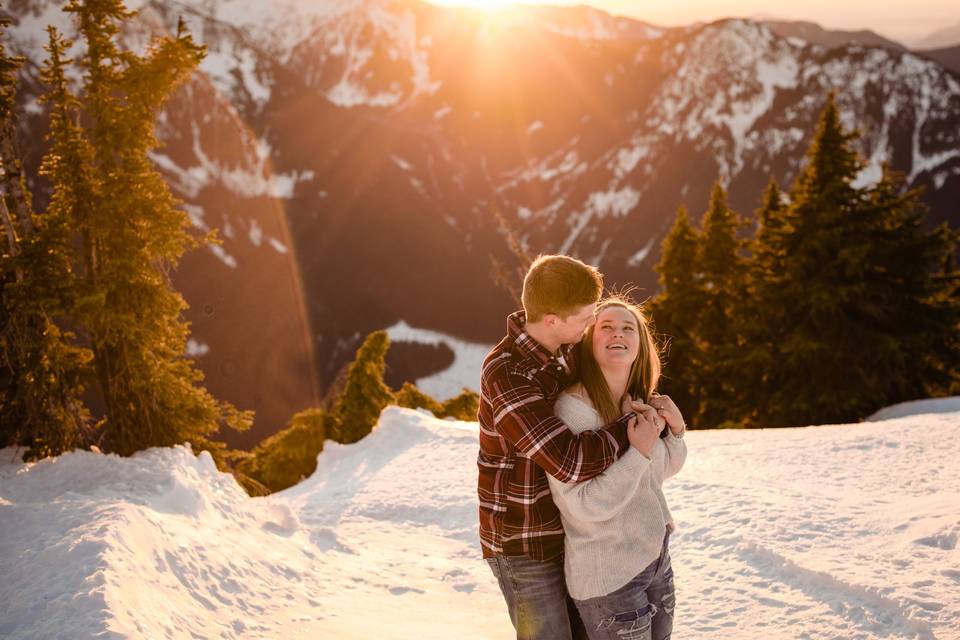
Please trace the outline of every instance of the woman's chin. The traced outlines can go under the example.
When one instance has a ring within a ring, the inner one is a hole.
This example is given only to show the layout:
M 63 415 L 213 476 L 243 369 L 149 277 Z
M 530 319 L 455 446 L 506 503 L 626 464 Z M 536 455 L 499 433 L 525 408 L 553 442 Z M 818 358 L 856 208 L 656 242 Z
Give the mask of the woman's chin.
M 628 354 L 622 354 L 615 353 L 611 354 L 607 354 L 603 359 L 598 359 L 598 364 L 603 368 L 617 368 L 630 367 L 632 364 L 635 357 Z

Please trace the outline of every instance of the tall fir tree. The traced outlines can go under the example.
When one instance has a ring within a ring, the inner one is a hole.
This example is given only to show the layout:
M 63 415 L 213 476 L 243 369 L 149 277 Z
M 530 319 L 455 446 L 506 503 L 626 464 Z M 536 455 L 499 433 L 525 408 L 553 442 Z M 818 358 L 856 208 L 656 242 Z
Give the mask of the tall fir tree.
M 696 333 L 698 318 L 703 308 L 704 292 L 701 286 L 698 250 L 701 234 L 691 222 L 686 207 L 680 205 L 673 226 L 663 242 L 661 259 L 655 268 L 659 275 L 661 291 L 649 304 L 656 331 L 664 336 L 667 345 L 660 391 L 671 397 L 687 416 L 693 417 L 699 413 L 699 387 L 698 364 L 701 359 Z M 691 427 L 698 426 L 691 421 Z
M 204 54 L 188 34 L 156 39 L 143 56 L 120 47 L 117 40 L 121 24 L 132 16 L 119 0 L 71 0 L 65 9 L 76 17 L 86 50 L 77 61 L 85 79 L 79 100 L 64 89 L 51 98 L 52 109 L 81 115 L 67 128 L 72 156 L 51 164 L 48 172 L 62 207 L 81 234 L 83 274 L 82 293 L 74 309 L 74 319 L 84 330 L 92 346 L 98 388 L 107 411 L 100 424 L 102 448 L 125 455 L 149 446 L 170 446 L 184 441 L 217 454 L 223 446 L 210 438 L 222 426 L 239 429 L 248 427 L 253 415 L 214 399 L 201 384 L 202 374 L 185 354 L 189 324 L 180 317 L 187 305 L 171 284 L 170 273 L 185 250 L 199 243 L 188 231 L 189 223 L 147 154 L 158 145 L 153 132 L 156 115 L 173 88 L 190 74 Z
M 865 192 L 863 218 L 869 223 L 870 241 L 864 276 L 867 292 L 855 318 L 863 327 L 865 365 L 874 394 L 873 405 L 878 407 L 903 401 L 949 393 L 952 385 L 960 379 L 960 297 L 956 296 L 955 284 L 960 277 L 959 273 L 938 273 L 939 269 L 956 250 L 958 234 L 951 232 L 945 224 L 930 232 L 924 230 L 922 224 L 926 209 L 920 200 L 920 189 L 904 190 L 904 177 L 884 165 L 880 180 Z
M 16 61 L 7 57 L 0 44 L 0 156 L 2 162 L 3 224 L 7 241 L 0 262 L 0 302 L 3 312 L 0 318 L 0 435 L 5 443 L 27 446 L 24 460 L 54 455 L 88 442 L 90 418 L 81 398 L 91 355 L 88 349 L 76 345 L 73 333 L 61 330 L 58 324 L 69 312 L 76 297 L 76 282 L 71 262 L 72 247 L 69 222 L 63 210 L 54 205 L 44 214 L 33 214 L 17 151 L 15 117 Z M 52 62 L 44 72 L 45 77 L 61 64 L 63 43 L 52 36 L 50 48 Z M 53 113 L 51 120 L 51 133 L 57 131 L 61 114 Z M 57 156 L 56 144 L 45 165 Z
M 709 205 L 701 224 L 702 230 L 699 247 L 699 263 L 702 276 L 703 308 L 697 318 L 696 331 L 700 344 L 697 374 L 699 381 L 700 409 L 696 419 L 701 427 L 716 427 L 731 421 L 740 421 L 743 411 L 742 400 L 737 393 L 736 365 L 742 343 L 742 330 L 737 312 L 739 302 L 745 295 L 746 275 L 744 259 L 742 255 L 742 241 L 738 239 L 738 230 L 742 225 L 739 215 L 729 208 L 725 189 L 718 181 L 713 187 Z
M 776 299 L 777 292 L 783 283 L 784 244 L 787 230 L 784 221 L 785 204 L 778 184 L 772 176 L 763 193 L 760 208 L 754 212 L 754 234 L 749 243 L 750 257 L 747 263 L 747 290 L 738 306 L 737 317 L 742 330 L 743 341 L 736 359 L 738 395 L 742 400 L 743 413 L 741 420 L 744 426 L 764 426 L 770 417 L 769 401 L 772 390 L 778 387 L 777 377 L 778 351 L 782 338 L 784 323 L 783 310 Z

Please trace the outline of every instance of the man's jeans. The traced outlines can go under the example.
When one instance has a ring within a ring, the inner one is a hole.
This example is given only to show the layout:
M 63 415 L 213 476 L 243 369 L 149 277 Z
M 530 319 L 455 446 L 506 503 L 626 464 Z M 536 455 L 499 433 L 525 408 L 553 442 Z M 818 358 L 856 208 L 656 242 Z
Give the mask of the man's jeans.
M 518 640 L 566 640 L 584 638 L 582 625 L 566 589 L 562 559 L 551 562 L 541 562 L 525 556 L 509 556 L 497 555 L 486 560 L 498 582 L 507 605 L 511 621 L 516 630 Z
M 672 632 L 675 603 L 675 592 L 672 566 L 668 550 L 669 532 L 664 541 L 660 557 L 652 563 L 623 587 L 609 594 L 586 600 L 577 600 L 576 604 L 587 630 L 590 640 L 669 640 Z

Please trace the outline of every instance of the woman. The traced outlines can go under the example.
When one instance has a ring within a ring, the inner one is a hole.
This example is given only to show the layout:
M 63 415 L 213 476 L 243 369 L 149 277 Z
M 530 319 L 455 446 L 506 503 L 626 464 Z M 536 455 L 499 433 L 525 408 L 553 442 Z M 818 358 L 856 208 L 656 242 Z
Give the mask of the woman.
M 661 370 L 657 349 L 641 309 L 626 297 L 617 296 L 604 300 L 597 306 L 596 324 L 591 327 L 580 344 L 581 382 L 559 395 L 554 412 L 575 432 L 593 429 L 617 419 L 624 408 L 637 410 L 639 439 L 631 438 L 632 447 L 602 475 L 580 484 L 565 484 L 548 475 L 553 498 L 561 513 L 565 536 L 565 574 L 568 590 L 576 604 L 591 639 L 663 640 L 671 636 L 675 599 L 673 577 L 667 542 L 674 526 L 661 488 L 662 480 L 679 472 L 686 458 L 683 417 L 669 397 L 655 393 Z M 664 424 L 669 427 L 658 437 Z

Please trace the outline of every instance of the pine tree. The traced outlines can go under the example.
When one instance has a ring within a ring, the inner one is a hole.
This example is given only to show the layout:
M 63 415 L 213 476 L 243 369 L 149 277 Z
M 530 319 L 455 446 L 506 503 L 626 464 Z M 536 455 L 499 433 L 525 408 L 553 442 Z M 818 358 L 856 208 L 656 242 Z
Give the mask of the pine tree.
M 776 375 L 771 386 L 767 427 L 853 421 L 887 404 L 948 388 L 956 377 L 958 300 L 952 296 L 948 278 L 939 278 L 933 273 L 944 256 L 955 250 L 957 239 L 944 228 L 927 234 L 921 230 L 922 209 L 916 192 L 902 193 L 902 182 L 887 171 L 875 187 L 856 188 L 853 183 L 863 164 L 850 145 L 857 135 L 842 128 L 832 94 L 822 113 L 804 168 L 791 193 L 791 204 L 784 210 L 777 242 L 771 242 L 782 265 L 782 277 L 764 284 L 782 320 L 780 330 L 770 335 L 777 345 Z
M 440 408 L 440 412 L 435 415 L 440 418 L 453 418 L 464 421 L 476 421 L 479 408 L 479 397 L 477 393 L 464 387 L 459 394 L 443 402 Z
M 43 215 L 33 213 L 17 153 L 14 107 L 17 61 L 7 57 L 0 44 L 0 158 L 3 167 L 2 190 L 3 224 L 7 241 L 0 263 L 0 302 L 3 312 L 0 318 L 0 435 L 5 443 L 28 446 L 24 460 L 54 455 L 86 443 L 89 436 L 89 414 L 81 399 L 91 354 L 87 349 L 77 346 L 72 333 L 62 331 L 56 322 L 70 312 L 76 293 L 76 283 L 71 264 L 71 237 L 68 220 L 55 204 Z M 61 60 L 63 43 L 52 35 L 50 50 L 55 66 Z M 59 113 L 53 113 L 50 131 L 57 131 Z
M 442 410 L 441 404 L 435 399 L 422 391 L 415 385 L 409 382 L 405 382 L 402 386 L 400 390 L 396 392 L 394 402 L 397 406 L 412 409 L 425 409 L 431 412 L 435 415 L 439 415 Z
M 358 350 L 355 359 L 348 369 L 345 387 L 336 405 L 335 414 L 339 421 L 339 427 L 333 439 L 342 443 L 354 443 L 370 433 L 376 423 L 383 408 L 394 401 L 394 394 L 386 385 L 383 380 L 385 369 L 385 356 L 389 346 L 389 339 L 385 331 L 376 331 L 368 335 Z
M 923 230 L 922 223 L 925 207 L 920 201 L 920 190 L 904 190 L 904 177 L 884 165 L 880 182 L 866 190 L 863 217 L 870 225 L 869 255 L 863 277 L 868 290 L 854 317 L 863 328 L 864 339 L 861 345 L 870 386 L 876 392 L 870 410 L 898 402 L 948 393 L 952 384 L 960 378 L 960 303 L 953 289 L 958 273 L 936 274 L 937 268 L 956 252 L 958 236 L 943 225 L 929 233 Z
M 747 263 L 747 292 L 738 306 L 737 317 L 742 330 L 743 342 L 736 360 L 738 391 L 744 409 L 743 422 L 745 426 L 765 426 L 769 418 L 769 400 L 772 390 L 778 387 L 777 370 L 779 359 L 779 346 L 783 340 L 784 322 L 783 311 L 776 299 L 777 292 L 783 284 L 786 227 L 783 219 L 785 207 L 780 188 L 772 176 L 763 194 L 760 208 L 755 211 L 755 233 L 749 244 L 751 257 Z
M 663 243 L 661 260 L 656 267 L 661 287 L 660 293 L 652 300 L 650 307 L 656 331 L 665 336 L 669 346 L 664 362 L 661 392 L 671 397 L 687 416 L 693 418 L 699 411 L 699 386 L 698 365 L 700 354 L 696 334 L 698 318 L 703 306 L 704 294 L 700 281 L 700 270 L 698 254 L 700 235 L 697 229 L 692 225 L 686 208 L 680 205 L 674 223 Z
M 187 305 L 170 283 L 170 273 L 186 248 L 199 244 L 188 232 L 189 222 L 146 154 L 157 145 L 153 129 L 156 115 L 173 88 L 194 70 L 204 51 L 186 34 L 156 40 L 143 56 L 121 48 L 117 42 L 120 25 L 131 16 L 119 0 L 71 0 L 65 10 L 75 15 L 87 50 L 78 61 L 84 73 L 82 100 L 55 89 L 51 102 L 53 110 L 81 115 L 67 127 L 70 156 L 50 165 L 49 174 L 55 186 L 55 197 L 81 234 L 83 273 L 82 294 L 74 309 L 74 318 L 90 338 L 98 386 L 106 408 L 101 437 L 103 449 L 126 455 L 148 446 L 168 446 L 185 441 L 216 454 L 223 446 L 209 438 L 221 426 L 240 429 L 248 427 L 253 415 L 216 400 L 200 385 L 203 375 L 184 354 L 189 326 L 180 316 Z
M 479 407 L 479 398 L 476 392 L 465 388 L 457 395 L 441 403 L 409 382 L 405 382 L 400 390 L 396 393 L 393 401 L 397 406 L 416 409 L 425 409 L 431 412 L 438 418 L 453 418 L 466 421 L 474 421 Z
M 324 442 L 330 431 L 335 429 L 335 417 L 319 409 L 309 409 L 295 414 L 288 425 L 282 430 L 260 442 L 249 455 L 237 465 L 235 471 L 242 478 L 252 478 L 257 484 L 242 482 L 250 493 L 260 495 L 264 493 L 257 485 L 261 485 L 271 492 L 283 490 L 310 476 L 316 469 L 317 457 L 323 449 Z
M 700 342 L 699 364 L 697 372 L 701 402 L 697 423 L 705 427 L 715 427 L 730 421 L 739 421 L 743 416 L 742 399 L 736 391 L 737 362 L 742 344 L 742 338 L 737 306 L 745 295 L 745 264 L 741 253 L 742 243 L 736 236 L 741 223 L 739 216 L 728 207 L 726 192 L 718 181 L 713 188 L 708 208 L 704 215 L 701 228 L 699 263 L 702 275 L 703 307 L 696 326 L 696 333 Z

